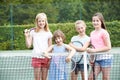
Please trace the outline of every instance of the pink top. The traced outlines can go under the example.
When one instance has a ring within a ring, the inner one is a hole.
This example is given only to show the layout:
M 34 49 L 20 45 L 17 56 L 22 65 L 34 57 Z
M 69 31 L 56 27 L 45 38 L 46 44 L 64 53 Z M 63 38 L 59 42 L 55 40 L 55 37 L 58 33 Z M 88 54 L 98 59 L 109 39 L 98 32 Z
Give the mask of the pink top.
M 102 29 L 98 31 L 95 31 L 97 30 L 92 31 L 90 35 L 91 43 L 95 48 L 100 48 L 105 47 L 104 39 L 107 39 L 105 38 L 109 39 L 110 38 L 109 34 L 106 30 Z M 105 59 L 110 59 L 111 57 L 111 55 L 105 54 L 100 55 L 102 54 L 98 55 L 96 59 L 98 60 Z
M 95 30 L 91 32 L 90 38 L 91 40 L 91 44 L 96 48 L 100 48 L 105 47 L 104 39 L 107 38 L 109 38 L 109 35 L 107 31 L 103 29 L 99 30 L 101 31 L 95 31 Z

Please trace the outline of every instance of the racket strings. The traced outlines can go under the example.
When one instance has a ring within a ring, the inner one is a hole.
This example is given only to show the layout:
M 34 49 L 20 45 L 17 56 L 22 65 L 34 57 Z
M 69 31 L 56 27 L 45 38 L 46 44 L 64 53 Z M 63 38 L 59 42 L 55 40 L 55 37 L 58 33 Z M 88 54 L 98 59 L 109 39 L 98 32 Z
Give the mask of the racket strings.
M 76 76 L 77 75 L 79 71 L 79 65 L 83 57 L 83 55 L 81 55 L 77 56 L 79 55 L 73 57 L 75 61 L 76 62 L 74 62 L 76 66 L 75 67 L 73 71 L 75 71 Z
M 74 69 L 76 76 L 78 73 L 79 69 L 79 65 L 83 57 L 83 54 L 82 56 L 78 53 L 75 54 L 79 55 L 81 56 L 76 56 L 74 57 L 76 65 L 75 67 L 75 71 Z M 80 41 L 75 41 L 71 42 L 74 43 L 72 44 L 80 48 L 83 47 L 83 43 Z

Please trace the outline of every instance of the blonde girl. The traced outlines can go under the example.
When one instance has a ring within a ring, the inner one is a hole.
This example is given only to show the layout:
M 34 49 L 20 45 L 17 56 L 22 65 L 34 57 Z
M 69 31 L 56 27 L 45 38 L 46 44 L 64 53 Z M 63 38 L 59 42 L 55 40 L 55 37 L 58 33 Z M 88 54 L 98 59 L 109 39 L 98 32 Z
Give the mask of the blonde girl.
M 70 46 L 71 46 L 78 52 L 82 52 L 86 51 L 86 50 L 88 47 L 90 43 L 90 39 L 89 36 L 86 35 L 86 27 L 87 27 L 84 21 L 82 20 L 77 20 L 75 23 L 75 28 L 78 33 L 78 34 L 72 37 L 71 39 Z M 83 56 L 81 54 L 81 57 L 80 56 L 81 60 L 77 66 L 76 66 L 79 70 L 78 69 L 78 74 L 75 74 L 75 71 L 71 73 L 71 80 L 77 80 L 79 73 L 81 74 L 82 80 L 84 80 L 84 63 L 83 65 L 84 61 L 83 63 L 83 58 L 81 58 Z M 82 43 L 83 45 L 83 47 L 79 46 L 81 47 L 78 46 L 75 46 L 73 43 L 74 41 L 78 41 Z M 87 69 L 88 67 L 89 69 L 89 65 L 88 64 L 89 64 L 87 60 Z
M 32 45 L 33 45 L 33 49 L 32 53 L 35 54 L 39 54 L 40 56 L 41 52 L 42 52 L 48 48 L 52 43 L 52 34 L 49 29 L 47 18 L 46 14 L 44 13 L 40 13 L 36 15 L 35 22 L 35 27 L 30 30 L 26 29 L 24 30 L 25 34 L 24 32 L 26 43 L 26 45 L 29 49 L 31 46 Z M 32 60 L 32 65 L 34 69 L 34 76 L 35 80 L 46 80 L 48 72 L 49 64 L 49 59 L 42 56 L 38 57 L 40 58 L 33 57 Z

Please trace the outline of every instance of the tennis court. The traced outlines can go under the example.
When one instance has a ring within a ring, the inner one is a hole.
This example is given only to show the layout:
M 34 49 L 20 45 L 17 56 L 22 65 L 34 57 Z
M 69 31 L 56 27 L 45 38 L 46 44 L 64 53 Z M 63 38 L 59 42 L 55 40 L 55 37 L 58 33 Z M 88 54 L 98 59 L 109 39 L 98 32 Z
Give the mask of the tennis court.
M 0 80 L 34 80 L 34 76 L 33 69 L 31 66 L 31 50 L 17 50 L 13 51 L 0 51 Z M 119 61 L 120 55 L 120 51 L 119 53 L 120 48 L 119 47 L 117 48 L 112 48 L 112 52 L 113 52 L 115 53 L 110 53 L 114 55 L 114 59 L 111 72 L 110 79 L 113 80 L 120 80 L 120 59 Z M 100 78 L 97 80 L 101 80 L 101 75 L 97 78 Z M 81 80 L 80 78 L 79 76 L 79 80 Z

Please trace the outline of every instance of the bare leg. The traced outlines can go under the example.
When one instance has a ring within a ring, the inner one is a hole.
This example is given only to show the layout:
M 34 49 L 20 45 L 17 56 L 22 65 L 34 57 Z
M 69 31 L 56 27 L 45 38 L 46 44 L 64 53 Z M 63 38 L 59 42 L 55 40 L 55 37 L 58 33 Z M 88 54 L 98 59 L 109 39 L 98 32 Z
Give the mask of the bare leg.
M 41 68 L 34 68 L 34 74 L 35 80 L 40 80 L 41 76 Z
M 48 68 L 42 68 L 42 80 L 46 80 L 47 78 L 48 72 Z
M 93 80 L 93 72 L 92 69 L 88 77 L 88 80 Z
M 100 66 L 95 66 L 94 70 L 95 68 L 94 72 L 95 70 L 95 77 L 97 78 L 98 75 L 101 71 Z M 92 69 L 89 75 L 88 80 L 93 80 L 93 72 Z
M 103 79 L 101 80 L 110 80 L 110 72 L 111 68 L 109 67 L 105 68 L 102 68 L 102 73 Z
M 75 75 L 75 71 L 71 73 L 71 80 L 77 80 L 78 74 L 80 73 L 76 74 Z
M 82 80 L 84 80 L 84 72 L 81 72 L 81 76 Z

